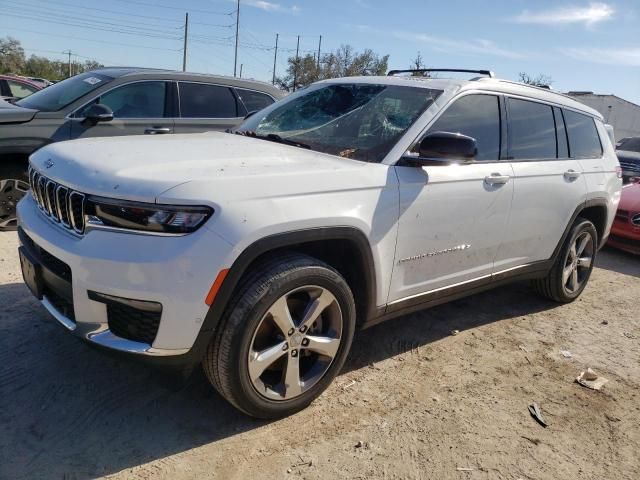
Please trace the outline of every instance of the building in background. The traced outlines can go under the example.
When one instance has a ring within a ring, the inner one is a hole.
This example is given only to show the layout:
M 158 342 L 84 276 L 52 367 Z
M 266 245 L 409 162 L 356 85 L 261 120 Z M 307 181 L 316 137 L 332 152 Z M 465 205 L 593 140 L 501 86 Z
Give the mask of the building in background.
M 585 91 L 571 91 L 567 94 L 578 101 L 598 111 L 603 115 L 605 122 L 613 126 L 616 142 L 626 137 L 640 136 L 640 106 L 628 101 L 613 95 L 594 94 L 593 92 Z

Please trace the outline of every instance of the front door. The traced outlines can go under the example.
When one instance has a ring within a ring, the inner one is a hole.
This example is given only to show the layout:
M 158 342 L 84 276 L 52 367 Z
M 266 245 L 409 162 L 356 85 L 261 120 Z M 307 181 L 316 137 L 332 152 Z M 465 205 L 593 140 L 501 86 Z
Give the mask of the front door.
M 174 129 L 174 119 L 172 118 L 171 83 L 163 81 L 142 81 L 123 85 L 105 93 L 78 111 L 74 114 L 71 129 L 71 138 L 101 137 L 144 134 L 153 135 L 173 133 Z M 113 112 L 114 116 L 113 120 L 99 123 L 95 125 L 89 125 L 83 122 L 84 112 L 93 103 L 99 103 L 108 106 Z
M 513 192 L 512 171 L 509 162 L 500 161 L 501 141 L 500 103 L 498 96 L 485 94 L 471 94 L 457 98 L 425 133 L 443 131 L 463 134 L 475 138 L 478 146 L 476 161 L 472 163 L 417 167 L 401 166 L 395 168 L 399 179 L 400 211 L 398 238 L 389 303 L 397 302 L 406 299 L 418 300 L 425 293 L 477 279 L 490 280 L 494 260 L 500 247 L 511 206 Z

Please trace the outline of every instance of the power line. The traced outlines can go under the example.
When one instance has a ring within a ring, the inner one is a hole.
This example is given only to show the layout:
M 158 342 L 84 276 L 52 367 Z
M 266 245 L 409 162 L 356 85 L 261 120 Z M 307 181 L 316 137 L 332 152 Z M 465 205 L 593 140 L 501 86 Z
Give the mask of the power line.
M 159 17 L 147 15 L 133 14 L 133 13 L 118 11 L 103 9 L 95 7 L 90 7 L 62 2 L 55 0 L 30 0 L 38 2 L 44 3 L 48 6 L 52 5 L 51 4 L 71 7 L 74 9 L 80 9 L 85 10 L 96 11 L 129 17 L 133 17 L 157 20 L 162 21 L 176 23 L 181 23 L 181 20 L 169 19 L 165 17 Z
M 184 11 L 186 9 L 184 7 L 179 7 L 171 6 L 155 3 L 150 3 L 134 0 L 114 0 L 122 3 L 131 4 L 135 4 L 144 6 L 161 8 L 175 10 Z M 231 16 L 235 12 L 220 12 L 202 9 L 186 8 L 189 12 L 197 12 L 212 15 Z
M 110 45 L 123 46 L 127 47 L 162 51 L 165 52 L 169 51 L 172 52 L 181 52 L 183 48 L 176 49 L 172 49 L 140 45 L 127 43 L 115 42 L 79 37 L 72 35 L 65 35 L 61 34 L 47 33 L 40 31 L 18 28 L 12 28 L 10 27 L 5 29 L 21 32 L 27 32 L 48 37 L 52 36 L 57 37 L 84 41 L 97 43 Z
M 69 26 L 86 29 L 104 31 L 114 33 L 118 33 L 136 36 L 173 40 L 181 40 L 181 37 L 169 37 L 165 34 L 143 33 L 114 28 L 108 28 L 97 25 L 85 24 L 81 24 L 70 22 L 66 22 L 58 20 L 53 20 L 48 18 L 28 16 L 10 13 L 5 13 L 2 15 L 45 23 L 50 23 Z

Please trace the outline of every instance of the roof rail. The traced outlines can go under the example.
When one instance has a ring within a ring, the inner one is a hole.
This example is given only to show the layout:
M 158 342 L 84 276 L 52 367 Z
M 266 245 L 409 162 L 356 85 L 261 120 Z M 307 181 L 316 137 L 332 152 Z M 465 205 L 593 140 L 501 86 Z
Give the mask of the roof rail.
M 487 76 L 491 78 L 495 78 L 495 74 L 489 70 L 482 70 L 460 69 L 408 69 L 406 70 L 390 70 L 387 75 L 392 76 L 402 73 L 418 73 L 441 72 L 445 72 L 468 73 L 475 73 Z

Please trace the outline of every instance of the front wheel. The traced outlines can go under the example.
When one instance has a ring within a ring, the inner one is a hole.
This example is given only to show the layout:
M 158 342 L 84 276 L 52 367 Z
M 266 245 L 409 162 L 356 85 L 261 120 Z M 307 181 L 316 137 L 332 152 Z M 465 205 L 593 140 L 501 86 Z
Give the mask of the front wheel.
M 546 277 L 533 282 L 535 288 L 542 295 L 548 298 L 561 303 L 568 303 L 574 301 L 584 290 L 592 272 L 597 251 L 598 236 L 595 227 L 591 221 L 579 217 L 575 222 L 552 268 Z
M 24 197 L 28 191 L 29 187 L 27 171 L 21 165 L 13 163 L 3 164 L 0 158 L 0 231 L 7 231 L 16 230 L 17 226 L 17 219 L 16 208 L 18 201 Z
M 217 334 L 208 348 L 203 364 L 206 375 L 219 392 L 232 404 L 249 415 L 262 418 L 275 418 L 289 415 L 304 408 L 328 387 L 342 367 L 349 351 L 355 327 L 355 306 L 352 293 L 343 277 L 334 269 L 320 261 L 304 255 L 290 254 L 269 263 L 260 265 L 242 284 L 230 302 Z

